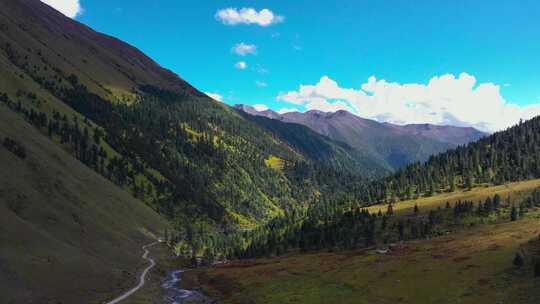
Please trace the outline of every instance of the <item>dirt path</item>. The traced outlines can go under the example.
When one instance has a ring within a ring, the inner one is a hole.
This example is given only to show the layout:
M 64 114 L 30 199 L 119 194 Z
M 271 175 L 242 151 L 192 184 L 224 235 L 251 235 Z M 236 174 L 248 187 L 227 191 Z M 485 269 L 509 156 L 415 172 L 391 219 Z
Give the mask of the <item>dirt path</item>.
M 146 268 L 144 270 L 141 274 L 139 278 L 139 282 L 136 286 L 115 299 L 105 303 L 106 304 L 115 304 L 120 302 L 126 299 L 132 295 L 142 287 L 143 287 L 145 283 L 145 279 L 147 274 L 156 264 L 154 260 L 148 256 L 149 253 L 148 248 L 158 243 L 159 242 L 154 242 L 141 247 L 144 251 L 142 258 L 150 262 L 150 265 Z

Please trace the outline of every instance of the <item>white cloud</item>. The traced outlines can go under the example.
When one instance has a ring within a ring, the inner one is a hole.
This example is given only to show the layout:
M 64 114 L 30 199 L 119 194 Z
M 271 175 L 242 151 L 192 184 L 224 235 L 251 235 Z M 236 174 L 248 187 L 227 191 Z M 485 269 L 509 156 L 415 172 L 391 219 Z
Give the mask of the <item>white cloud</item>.
M 256 86 L 261 88 L 266 87 L 269 85 L 266 82 L 258 80 L 255 81 Z
M 247 67 L 247 63 L 243 61 L 241 61 L 237 62 L 234 66 L 236 66 L 234 67 L 241 70 L 245 70 Z
M 267 74 L 269 73 L 268 69 L 267 69 L 261 65 L 259 64 L 258 63 L 254 69 L 257 73 L 262 74 Z
M 294 108 L 283 108 L 278 111 L 279 114 L 283 114 L 291 112 L 298 112 L 298 110 Z
M 294 91 L 279 94 L 278 99 L 293 104 L 302 105 L 307 109 L 316 109 L 324 111 L 344 109 L 363 117 L 398 124 L 421 123 L 444 124 L 463 126 L 471 126 L 481 130 L 491 132 L 503 129 L 516 123 L 521 119 L 528 119 L 540 114 L 540 103 L 524 106 L 520 106 L 507 102 L 501 95 L 499 86 L 492 83 L 477 83 L 476 78 L 466 73 L 461 73 L 458 77 L 448 74 L 431 78 L 427 84 L 403 84 L 378 80 L 373 75 L 357 89 L 343 88 L 327 76 L 323 76 L 316 85 L 301 85 L 298 91 Z
M 83 10 L 80 4 L 80 0 L 40 0 L 43 2 L 54 8 L 59 11 L 63 14 L 67 16 L 67 17 L 74 18 L 79 15 L 82 14 Z
M 284 17 L 279 15 L 274 14 L 271 10 L 267 9 L 263 9 L 258 12 L 252 8 L 243 8 L 239 9 L 233 8 L 228 8 L 224 9 L 218 10 L 215 16 L 216 19 L 227 25 L 250 24 L 256 24 L 265 27 L 274 24 L 279 23 L 284 21 Z
M 259 112 L 268 110 L 269 109 L 268 106 L 267 106 L 263 104 L 256 104 L 252 106 L 254 107 L 253 108 Z
M 223 102 L 223 96 L 217 93 L 207 92 L 205 92 L 203 93 L 215 100 L 221 102 Z
M 246 44 L 242 42 L 237 44 L 231 49 L 232 52 L 238 54 L 236 55 L 245 56 L 251 54 L 256 54 L 257 52 L 257 47 L 254 45 L 250 44 Z

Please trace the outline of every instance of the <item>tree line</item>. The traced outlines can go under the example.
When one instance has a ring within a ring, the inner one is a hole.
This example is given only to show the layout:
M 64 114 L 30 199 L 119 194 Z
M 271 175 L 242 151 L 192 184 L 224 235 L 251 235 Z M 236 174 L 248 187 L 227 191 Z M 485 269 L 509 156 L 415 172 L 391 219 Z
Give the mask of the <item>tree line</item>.
M 532 119 L 491 135 L 474 142 L 431 157 L 428 161 L 411 164 L 387 177 L 363 186 L 358 195 L 364 203 L 370 204 L 385 202 L 392 202 L 432 195 L 443 192 L 451 192 L 457 189 L 470 189 L 476 185 L 485 184 L 492 184 L 499 185 L 504 183 L 531 179 L 540 177 L 540 116 Z

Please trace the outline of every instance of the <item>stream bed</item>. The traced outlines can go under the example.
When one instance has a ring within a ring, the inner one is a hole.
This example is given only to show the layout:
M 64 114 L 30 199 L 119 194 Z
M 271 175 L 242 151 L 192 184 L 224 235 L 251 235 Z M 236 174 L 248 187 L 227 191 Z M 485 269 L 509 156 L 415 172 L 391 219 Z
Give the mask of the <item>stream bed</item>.
M 181 269 L 170 272 L 165 281 L 161 285 L 162 288 L 166 290 L 166 304 L 184 304 L 188 299 L 192 303 L 211 303 L 208 298 L 199 292 L 194 290 L 190 290 L 179 288 L 178 285 L 180 283 L 182 274 L 187 270 Z

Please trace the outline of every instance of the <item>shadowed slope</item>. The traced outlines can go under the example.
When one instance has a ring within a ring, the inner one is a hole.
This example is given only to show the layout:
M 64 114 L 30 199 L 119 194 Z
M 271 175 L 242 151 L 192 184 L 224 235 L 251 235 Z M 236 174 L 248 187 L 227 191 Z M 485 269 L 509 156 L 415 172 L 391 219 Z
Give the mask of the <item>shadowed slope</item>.
M 0 105 L 0 140 L 8 137 L 23 145 L 27 155 L 23 160 L 3 147 L 0 148 L 0 208 L 0 290 L 4 303 L 45 303 L 49 301 L 67 303 L 95 303 L 111 292 L 117 292 L 131 285 L 140 262 L 140 245 L 148 241 L 152 234 L 159 234 L 167 227 L 157 214 L 148 207 L 83 165 L 61 149 L 31 126 L 4 107 Z

